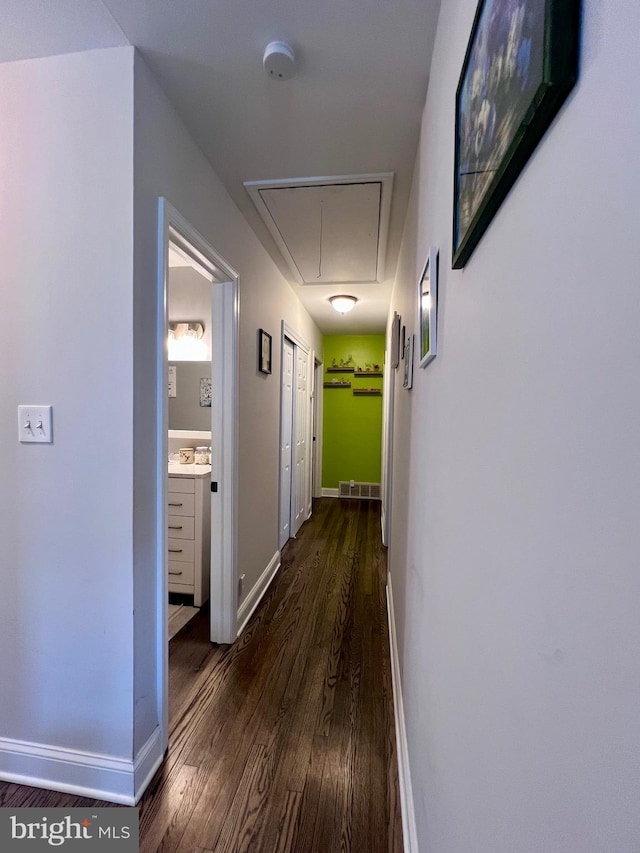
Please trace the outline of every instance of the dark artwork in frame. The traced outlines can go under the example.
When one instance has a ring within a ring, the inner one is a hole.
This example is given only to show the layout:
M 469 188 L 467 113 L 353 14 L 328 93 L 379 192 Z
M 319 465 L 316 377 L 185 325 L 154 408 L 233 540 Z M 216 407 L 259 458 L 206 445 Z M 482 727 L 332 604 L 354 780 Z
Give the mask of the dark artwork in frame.
M 453 249 L 453 269 L 464 266 L 505 197 L 574 85 L 578 75 L 580 0 L 480 0 L 473 26 L 456 95 Z
M 258 370 L 262 373 L 269 375 L 272 371 L 272 336 L 264 330 L 260 328 L 258 331 Z

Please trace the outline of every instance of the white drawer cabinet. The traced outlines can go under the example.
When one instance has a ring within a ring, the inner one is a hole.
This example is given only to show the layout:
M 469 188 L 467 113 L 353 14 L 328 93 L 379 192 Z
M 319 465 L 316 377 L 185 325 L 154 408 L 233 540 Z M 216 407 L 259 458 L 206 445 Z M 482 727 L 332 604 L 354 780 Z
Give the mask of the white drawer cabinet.
M 180 585 L 180 587 L 194 584 L 195 580 L 195 568 L 194 563 L 182 562 L 175 561 L 170 560 L 168 572 L 169 576 L 169 582 L 170 586 Z
M 195 545 L 194 541 L 180 540 L 172 538 L 170 534 L 168 541 L 168 553 L 169 561 L 187 562 L 195 565 Z
M 173 476 L 169 473 L 168 486 L 168 555 L 169 591 L 194 596 L 194 606 L 200 607 L 208 600 L 210 587 L 210 478 L 206 476 Z
M 195 515 L 191 517 L 177 516 L 168 515 L 168 533 L 169 537 L 182 539 L 195 540 Z
M 170 515 L 181 516 L 187 516 L 194 517 L 195 513 L 195 494 L 173 493 L 169 492 L 168 509 Z

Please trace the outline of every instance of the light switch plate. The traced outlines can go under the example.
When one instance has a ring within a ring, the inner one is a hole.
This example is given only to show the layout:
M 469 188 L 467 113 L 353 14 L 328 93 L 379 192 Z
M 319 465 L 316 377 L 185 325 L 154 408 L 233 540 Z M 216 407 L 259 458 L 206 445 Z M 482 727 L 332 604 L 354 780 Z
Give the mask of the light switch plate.
M 48 405 L 18 405 L 18 414 L 19 441 L 23 443 L 52 443 L 53 439 L 52 432 L 52 406 Z

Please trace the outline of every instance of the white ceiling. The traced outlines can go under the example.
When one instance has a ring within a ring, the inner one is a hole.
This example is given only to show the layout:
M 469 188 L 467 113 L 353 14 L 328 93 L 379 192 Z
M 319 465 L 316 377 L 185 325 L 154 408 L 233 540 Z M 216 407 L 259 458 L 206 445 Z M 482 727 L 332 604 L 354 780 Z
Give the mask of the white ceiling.
M 223 183 L 323 331 L 330 333 L 383 330 L 406 210 L 440 0 L 103 0 L 0 0 L 0 61 L 128 44 L 137 46 Z M 336 285 L 298 286 L 244 188 L 243 181 L 294 179 L 306 176 L 391 172 L 395 174 L 390 220 L 385 283 L 348 287 L 360 302 L 346 318 L 334 313 L 327 302 Z M 298 63 L 296 76 L 283 82 L 268 78 L 261 67 L 264 47 L 274 39 L 286 40 L 294 47 Z
M 101 0 L 0 0 L 0 61 L 9 61 L 95 49 L 128 45 L 129 41 Z

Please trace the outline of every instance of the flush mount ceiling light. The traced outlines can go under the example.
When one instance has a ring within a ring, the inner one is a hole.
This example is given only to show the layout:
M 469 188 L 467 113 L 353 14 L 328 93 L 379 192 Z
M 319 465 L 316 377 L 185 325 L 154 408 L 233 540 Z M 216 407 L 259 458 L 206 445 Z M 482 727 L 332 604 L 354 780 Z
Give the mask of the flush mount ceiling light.
M 293 75 L 295 68 L 295 54 L 293 50 L 287 43 L 280 41 L 273 41 L 267 45 L 263 58 L 263 64 L 266 74 L 276 80 L 283 80 L 288 79 Z
M 347 313 L 353 309 L 357 301 L 356 297 L 348 295 L 338 295 L 330 298 L 331 305 L 337 312 L 343 314 Z

